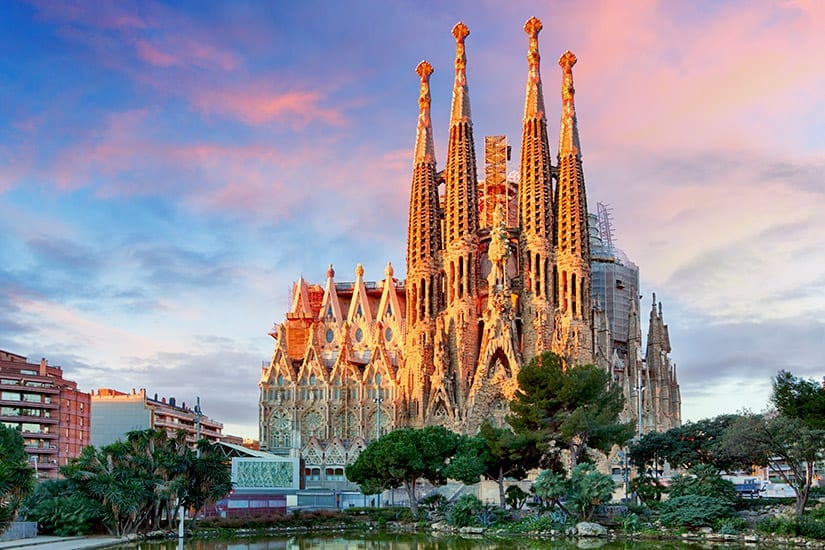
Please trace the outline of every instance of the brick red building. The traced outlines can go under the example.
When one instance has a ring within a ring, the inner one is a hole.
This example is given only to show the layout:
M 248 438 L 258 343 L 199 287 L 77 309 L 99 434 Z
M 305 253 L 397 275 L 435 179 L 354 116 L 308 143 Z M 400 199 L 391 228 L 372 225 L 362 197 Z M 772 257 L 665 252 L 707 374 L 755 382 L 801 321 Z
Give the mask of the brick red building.
M 63 378 L 62 367 L 50 366 L 44 358 L 38 363 L 29 363 L 26 357 L 0 350 L 0 422 L 21 432 L 24 439 L 27 453 L 40 478 L 57 476 L 59 466 L 65 465 L 69 458 L 78 456 L 81 450 L 90 443 L 91 402 L 89 393 L 78 391 L 76 382 Z

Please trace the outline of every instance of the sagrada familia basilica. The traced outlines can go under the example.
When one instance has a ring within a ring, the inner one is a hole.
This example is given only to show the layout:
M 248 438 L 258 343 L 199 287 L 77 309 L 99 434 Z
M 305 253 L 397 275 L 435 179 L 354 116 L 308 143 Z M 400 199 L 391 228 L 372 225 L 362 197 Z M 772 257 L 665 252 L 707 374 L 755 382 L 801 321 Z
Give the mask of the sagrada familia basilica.
M 644 360 L 638 305 L 638 280 L 627 288 L 621 338 L 611 334 L 611 318 L 591 283 L 597 264 L 591 254 L 592 224 L 589 220 L 574 99 L 573 73 L 576 57 L 569 51 L 561 55 L 561 124 L 556 165 L 552 163 L 540 69 L 538 36 L 543 24 L 534 17 L 524 25 L 528 38 L 528 67 L 519 178 L 506 178 L 506 141 L 499 136 L 486 138 L 486 179 L 478 179 L 464 45 L 470 30 L 461 22 L 452 29 L 456 44 L 455 73 L 446 161 L 443 171 L 437 168 L 430 111 L 430 64 L 424 60 L 415 68 L 420 80 L 419 111 L 410 197 L 405 280 L 396 279 L 392 264 L 387 264 L 382 281 L 365 281 L 363 266 L 357 265 L 353 282 L 337 282 L 331 265 L 322 286 L 300 279 L 294 286 L 291 308 L 284 321 L 273 328 L 274 353 L 260 380 L 260 447 L 274 453 L 301 457 L 306 464 L 330 473 L 353 461 L 370 440 L 399 427 L 439 424 L 460 433 L 474 433 L 485 419 L 502 426 L 517 385 L 519 368 L 547 349 L 563 357 L 567 364 L 597 364 L 610 371 L 626 395 L 625 419 L 634 419 L 641 408 L 645 430 L 666 430 L 681 423 L 679 387 L 671 360 L 668 330 L 654 296 Z

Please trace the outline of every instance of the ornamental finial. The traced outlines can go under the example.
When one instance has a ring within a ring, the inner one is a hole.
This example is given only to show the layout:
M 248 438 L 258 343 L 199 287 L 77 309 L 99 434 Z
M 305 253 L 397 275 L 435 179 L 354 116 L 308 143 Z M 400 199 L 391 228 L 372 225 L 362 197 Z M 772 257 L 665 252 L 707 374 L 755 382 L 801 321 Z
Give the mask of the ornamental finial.
M 559 152 L 560 156 L 566 156 L 572 154 L 578 156 L 580 155 L 580 145 L 577 126 L 574 99 L 575 90 L 573 83 L 572 67 L 576 64 L 577 60 L 576 56 L 568 50 L 560 57 L 558 62 L 563 71 L 562 94 L 562 126 L 560 140 L 560 147 Z
M 362 278 L 364 274 L 364 268 L 362 264 L 358 263 L 356 267 L 355 272 L 357 278 Z
M 575 92 L 573 87 L 572 68 L 577 62 L 576 56 L 568 50 L 560 58 L 558 62 L 563 71 L 563 82 L 562 89 L 563 99 L 572 99 Z
M 452 33 L 456 40 L 455 78 L 452 107 L 451 112 L 451 125 L 458 122 L 470 120 L 470 109 L 466 77 L 466 63 L 465 40 L 470 33 L 469 29 L 463 22 L 459 22 L 452 28 Z
M 333 268 L 333 264 L 329 264 L 326 274 L 328 279 L 333 279 L 335 275 L 335 272 Z
M 543 26 L 542 22 L 534 16 L 527 21 L 524 26 L 524 30 L 529 36 L 530 40 L 528 54 L 528 60 L 532 66 L 534 54 L 535 54 L 535 62 L 538 67 L 538 33 L 542 30 Z
M 542 22 L 537 17 L 532 17 L 524 24 L 524 30 L 529 36 L 529 42 L 527 58 L 528 62 L 528 73 L 524 116 L 525 120 L 532 117 L 544 118 L 545 114 L 543 95 L 541 87 L 540 64 L 540 57 L 538 45 L 538 35 L 543 27 Z
M 386 267 L 385 270 L 385 276 L 388 278 L 392 278 L 394 274 L 394 270 L 392 265 L 391 262 L 388 262 Z
M 422 162 L 435 162 L 435 155 L 432 134 L 430 114 L 431 98 L 429 82 L 429 78 L 433 71 L 432 65 L 425 60 L 420 62 L 416 68 L 416 72 L 420 78 L 420 92 L 418 101 L 419 107 L 419 115 L 417 129 L 417 135 L 414 159 L 415 164 Z

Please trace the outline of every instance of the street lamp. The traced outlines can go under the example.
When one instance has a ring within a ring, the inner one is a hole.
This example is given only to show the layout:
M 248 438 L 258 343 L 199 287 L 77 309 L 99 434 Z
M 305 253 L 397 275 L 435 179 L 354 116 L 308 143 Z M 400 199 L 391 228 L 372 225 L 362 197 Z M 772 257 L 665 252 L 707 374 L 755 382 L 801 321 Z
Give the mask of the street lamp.
M 378 387 L 377 396 L 372 400 L 377 406 L 377 411 L 376 440 L 380 438 L 381 432 L 381 412 L 382 404 L 384 400 L 382 396 L 381 383 L 381 375 L 376 373 L 375 378 Z
M 638 437 L 640 440 L 643 435 L 643 393 L 645 389 L 641 377 L 641 372 L 640 372 L 636 382 L 636 389 L 638 404 Z

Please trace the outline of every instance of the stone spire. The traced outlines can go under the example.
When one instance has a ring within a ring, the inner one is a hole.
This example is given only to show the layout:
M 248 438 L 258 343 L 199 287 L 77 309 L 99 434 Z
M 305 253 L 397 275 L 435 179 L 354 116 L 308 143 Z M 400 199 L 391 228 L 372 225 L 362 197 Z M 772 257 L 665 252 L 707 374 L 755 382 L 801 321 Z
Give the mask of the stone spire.
M 422 61 L 415 69 L 420 79 L 419 109 L 410 200 L 407 258 L 406 323 L 405 338 L 408 344 L 407 366 L 412 383 L 408 390 L 410 408 L 409 415 L 413 422 L 420 422 L 423 413 L 428 392 L 428 382 L 433 369 L 433 335 L 435 328 L 434 321 L 443 302 L 441 275 L 441 224 L 439 212 L 438 183 L 430 111 L 431 102 L 429 80 L 434 68 L 426 61 Z
M 522 318 L 525 322 L 523 351 L 526 362 L 541 351 L 548 348 L 552 337 L 553 293 L 553 229 L 551 162 L 540 70 L 540 56 L 538 48 L 538 35 L 542 28 L 542 22 L 533 16 L 523 27 L 529 38 L 528 59 L 528 73 L 525 98 L 518 197 L 521 232 L 521 262 L 523 287 Z
M 445 273 L 446 311 L 449 321 L 445 324 L 450 332 L 447 336 L 452 343 L 450 364 L 455 370 L 447 375 L 455 376 L 456 405 L 462 410 L 475 369 L 478 352 L 478 327 L 479 241 L 478 179 L 466 72 L 465 38 L 470 34 L 467 26 L 459 22 L 452 30 L 456 41 L 455 82 L 453 92 L 446 166 L 444 173 L 445 185 L 445 210 L 443 268 Z
M 431 120 L 430 116 L 431 98 L 429 80 L 430 76 L 433 72 L 433 68 L 430 63 L 425 60 L 420 62 L 416 68 L 416 72 L 420 78 L 420 90 L 418 103 L 419 107 L 419 115 L 418 120 L 414 159 L 414 163 L 416 166 L 422 163 L 435 163 L 435 158 Z
M 559 145 L 559 157 L 564 156 L 573 155 L 580 159 L 580 145 L 574 101 L 574 97 L 575 91 L 573 81 L 572 68 L 577 61 L 576 57 L 571 51 L 567 51 L 559 58 L 559 64 L 563 70 L 562 97 L 562 112 L 561 127 Z
M 544 28 L 542 23 L 537 17 L 532 17 L 524 24 L 524 31 L 529 35 L 529 43 L 527 59 L 528 61 L 528 75 L 524 115 L 524 119 L 535 118 L 545 119 L 545 110 L 540 71 L 540 54 L 538 48 L 538 34 Z
M 430 116 L 430 97 L 429 78 L 433 71 L 432 66 L 426 61 L 422 61 L 415 69 L 420 78 L 419 112 L 410 202 L 408 233 L 407 266 L 407 277 L 414 285 L 418 276 L 430 277 L 439 273 L 439 252 L 441 241 L 438 196 L 438 182 Z M 426 292 L 419 293 L 420 298 L 429 302 L 431 307 L 421 308 L 425 304 L 415 297 L 417 302 L 408 319 L 414 320 L 420 316 L 415 312 L 423 310 L 421 314 L 432 318 L 435 314 L 438 301 L 432 289 L 428 297 Z
M 576 61 L 575 55 L 568 51 L 561 56 L 559 64 L 563 70 L 561 127 L 558 160 L 558 181 L 555 192 L 556 255 L 557 285 L 557 317 L 568 332 L 575 336 L 574 357 L 568 358 L 580 363 L 592 361 L 592 310 L 590 254 L 587 205 L 575 110 L 573 98 L 574 94 L 572 68 Z
M 455 83 L 453 91 L 449 138 L 445 175 L 446 197 L 446 245 L 448 249 L 459 245 L 459 241 L 474 240 L 478 225 L 477 173 L 468 88 L 466 78 L 466 59 L 464 43 L 470 31 L 465 24 L 459 22 L 453 29 L 453 34 L 456 40 Z
M 469 94 L 466 77 L 466 64 L 465 41 L 466 37 L 471 33 L 468 28 L 464 23 L 460 22 L 453 27 L 452 33 L 456 40 L 455 80 L 453 92 L 451 114 L 451 126 L 462 121 L 470 122 L 471 118 Z

